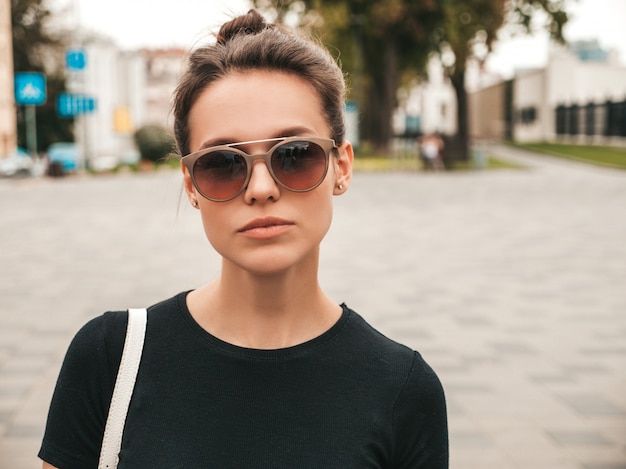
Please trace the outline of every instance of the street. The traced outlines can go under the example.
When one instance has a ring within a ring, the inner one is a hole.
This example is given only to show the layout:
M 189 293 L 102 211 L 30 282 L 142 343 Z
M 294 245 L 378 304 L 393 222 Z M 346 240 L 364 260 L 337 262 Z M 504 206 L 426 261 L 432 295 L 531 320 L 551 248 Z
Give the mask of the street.
M 626 469 L 626 172 L 540 157 L 499 145 L 491 150 L 502 157 L 523 164 L 526 168 L 442 173 L 357 173 L 347 194 L 336 199 L 335 221 L 322 247 L 320 281 L 332 298 L 346 303 L 386 335 L 418 350 L 437 372 L 447 392 L 452 469 Z M 194 288 L 218 275 L 220 260 L 207 243 L 198 214 L 181 195 L 181 177 L 178 171 L 162 170 L 150 173 L 0 180 L 0 468 L 23 469 L 41 467 L 37 454 L 56 377 L 69 341 L 84 322 L 105 311 L 147 306 L 183 290 Z

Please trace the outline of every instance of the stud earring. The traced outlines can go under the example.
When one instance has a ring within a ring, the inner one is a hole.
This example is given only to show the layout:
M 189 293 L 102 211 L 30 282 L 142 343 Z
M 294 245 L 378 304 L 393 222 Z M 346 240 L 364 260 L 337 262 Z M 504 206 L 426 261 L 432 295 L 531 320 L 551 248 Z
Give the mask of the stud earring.
M 341 184 L 339 184 L 338 187 L 339 190 L 343 190 L 343 185 Z
M 192 202 L 192 206 L 195 208 L 198 208 L 198 202 L 197 200 L 193 200 Z

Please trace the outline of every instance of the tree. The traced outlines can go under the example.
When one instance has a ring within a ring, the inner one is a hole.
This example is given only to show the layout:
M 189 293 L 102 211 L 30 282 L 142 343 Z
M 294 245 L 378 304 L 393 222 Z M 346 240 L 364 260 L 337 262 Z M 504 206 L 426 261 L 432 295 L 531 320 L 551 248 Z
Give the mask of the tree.
M 358 103 L 361 111 L 360 132 L 362 138 L 381 151 L 386 151 L 392 136 L 392 115 L 397 103 L 396 93 L 406 76 L 413 76 L 422 71 L 430 53 L 434 50 L 436 45 L 432 40 L 432 25 L 442 23 L 442 12 L 436 0 L 341 0 L 304 0 L 300 1 L 278 0 L 254 0 L 255 6 L 264 12 L 273 14 L 276 20 L 281 21 L 296 18 L 296 23 L 302 27 L 313 30 L 320 36 L 331 51 L 338 50 L 342 66 L 353 77 L 349 88 L 350 98 Z
M 66 41 L 63 32 L 53 32 L 50 23 L 54 16 L 47 6 L 45 0 L 11 0 L 11 13 L 14 71 L 19 72 L 32 72 L 47 73 L 47 103 L 37 108 L 37 148 L 46 148 L 52 143 L 59 141 L 73 141 L 72 119 L 60 119 L 56 114 L 56 96 L 60 93 L 65 91 L 65 79 L 63 75 L 63 53 L 66 47 Z M 18 108 L 18 144 L 24 147 L 26 142 L 25 128 L 22 110 Z
M 380 149 L 386 149 L 392 136 L 391 117 L 396 104 L 396 94 L 400 85 L 407 82 L 407 76 L 423 75 L 427 61 L 433 52 L 440 54 L 458 100 L 458 134 L 452 149 L 457 159 L 467 159 L 468 151 L 467 95 L 465 89 L 465 72 L 468 61 L 474 59 L 484 60 L 489 52 L 499 30 L 506 24 L 517 26 L 525 32 L 531 31 L 532 20 L 540 10 L 547 14 L 546 26 L 553 38 L 563 41 L 562 29 L 568 17 L 564 9 L 566 0 L 254 0 L 255 6 L 263 11 L 272 13 L 279 21 L 295 18 L 298 25 L 321 32 L 324 43 L 332 49 L 340 49 L 343 68 L 354 76 L 352 95 L 361 107 L 361 136 Z
M 526 33 L 532 32 L 532 20 L 540 12 L 546 13 L 546 26 L 552 38 L 563 43 L 563 27 L 568 18 L 564 8 L 566 0 L 441 0 L 444 18 L 437 41 L 439 53 L 447 75 L 450 79 L 457 98 L 457 134 L 449 150 L 453 155 L 454 159 L 467 160 L 469 143 L 467 94 L 465 86 L 466 66 L 470 60 L 484 61 L 489 53 L 500 29 L 507 24 Z

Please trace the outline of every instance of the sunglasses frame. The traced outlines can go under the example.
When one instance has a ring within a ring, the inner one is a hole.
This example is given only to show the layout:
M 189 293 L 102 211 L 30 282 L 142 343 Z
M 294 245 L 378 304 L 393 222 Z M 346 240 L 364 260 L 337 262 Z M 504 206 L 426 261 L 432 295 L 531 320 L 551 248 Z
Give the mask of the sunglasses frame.
M 327 175 L 329 164 L 330 155 L 332 151 L 337 151 L 338 147 L 333 139 L 318 137 L 283 137 L 225 144 L 204 149 L 187 154 L 181 158 L 181 163 L 188 171 L 191 177 L 192 182 L 197 191 L 206 199 L 216 202 L 225 202 L 235 198 L 247 189 L 252 174 L 253 162 L 260 159 L 264 160 L 270 174 L 276 184 L 283 188 L 292 192 L 307 192 L 313 190 L 321 184 Z M 325 152 L 325 164 L 324 171 L 320 178 L 320 180 L 311 187 L 306 189 L 294 189 L 289 187 L 279 180 L 272 169 L 271 158 L 274 151 L 283 144 L 300 141 L 313 143 L 319 146 Z M 199 187 L 195 179 L 194 168 L 196 162 L 202 157 L 210 153 L 225 150 L 229 150 L 241 156 L 245 160 L 247 173 L 240 189 L 233 195 L 227 198 L 221 199 L 210 197 L 203 192 Z M 268 151 L 254 154 L 249 154 L 235 147 L 253 144 L 276 142 Z

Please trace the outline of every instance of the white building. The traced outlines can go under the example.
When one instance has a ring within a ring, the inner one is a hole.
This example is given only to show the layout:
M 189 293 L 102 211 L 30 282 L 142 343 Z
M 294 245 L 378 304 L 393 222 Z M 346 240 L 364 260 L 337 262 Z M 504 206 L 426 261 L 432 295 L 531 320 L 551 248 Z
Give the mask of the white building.
M 68 72 L 68 90 L 73 93 L 83 94 L 96 100 L 95 111 L 76 117 L 75 136 L 87 159 L 91 161 L 104 157 L 116 157 L 125 160 L 137 159 L 132 138 L 133 131 L 145 122 L 145 62 L 141 54 L 134 52 L 121 52 L 112 42 L 101 39 L 91 39 L 83 43 L 82 48 L 86 56 L 86 65 L 83 70 Z
M 180 77 L 188 54 L 185 50 L 178 48 L 169 48 L 165 49 L 142 50 L 141 53 L 144 59 L 146 68 L 145 79 L 145 116 L 143 122 L 147 124 L 155 124 L 169 129 L 173 129 L 172 101 L 173 93 Z
M 400 105 L 394 116 L 394 130 L 396 134 L 403 134 L 407 129 L 407 122 L 416 122 L 418 127 L 417 131 L 422 134 L 438 133 L 446 135 L 452 135 L 456 133 L 457 123 L 457 102 L 454 90 L 449 80 L 445 75 L 442 65 L 437 57 L 433 57 L 428 63 L 427 80 L 419 83 L 400 96 Z
M 604 104 L 607 100 L 622 101 L 626 100 L 626 67 L 620 64 L 610 55 L 595 54 L 590 57 L 579 54 L 574 45 L 574 49 L 554 48 L 546 68 L 517 75 L 513 85 L 513 107 L 516 111 L 517 117 L 513 130 L 513 138 L 518 141 L 555 141 L 561 132 L 557 132 L 557 124 L 556 107 L 576 105 L 582 108 L 590 104 Z M 577 137 L 586 134 L 582 126 L 578 131 L 567 132 Z M 594 134 L 600 137 L 603 133 L 601 128 L 596 128 Z
M 85 151 L 86 159 L 93 160 L 103 157 L 113 156 L 127 162 L 136 161 L 138 154 L 132 138 L 134 131 L 143 126 L 150 124 L 172 129 L 173 124 L 171 111 L 172 95 L 183 67 L 186 51 L 179 49 L 121 51 L 111 42 L 100 38 L 86 41 L 82 47 L 86 54 L 86 68 L 82 71 L 69 73 L 68 82 L 70 91 L 84 94 L 96 100 L 96 111 L 77 117 L 75 131 L 76 140 Z
M 470 93 L 470 132 L 474 138 L 510 137 L 518 142 L 557 141 L 622 144 L 626 143 L 626 116 L 620 117 L 615 113 L 625 113 L 622 109 L 626 107 L 626 67 L 618 62 L 616 56 L 601 49 L 595 41 L 573 43 L 570 47 L 553 46 L 546 68 L 518 72 L 508 86 L 502 83 Z

